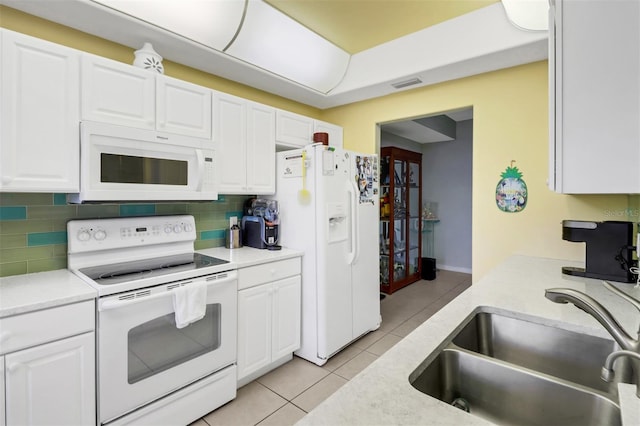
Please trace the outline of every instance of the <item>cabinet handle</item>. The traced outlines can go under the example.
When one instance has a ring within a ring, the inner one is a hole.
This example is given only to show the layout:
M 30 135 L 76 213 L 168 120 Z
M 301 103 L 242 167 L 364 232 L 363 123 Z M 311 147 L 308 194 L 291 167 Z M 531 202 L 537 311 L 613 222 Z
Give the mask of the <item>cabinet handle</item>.
M 169 140 L 169 138 L 164 136 L 161 136 L 157 135 L 157 137 L 156 135 L 157 139 L 165 140 Z

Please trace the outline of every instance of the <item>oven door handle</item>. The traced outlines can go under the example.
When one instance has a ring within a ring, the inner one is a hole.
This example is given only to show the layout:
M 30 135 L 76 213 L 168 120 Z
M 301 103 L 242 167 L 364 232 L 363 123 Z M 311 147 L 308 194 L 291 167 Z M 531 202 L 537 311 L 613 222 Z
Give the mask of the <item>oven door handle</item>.
M 103 311 L 111 310 L 140 303 L 158 299 L 165 297 L 173 297 L 173 291 L 168 291 L 166 292 L 153 295 L 145 296 L 138 296 L 134 298 L 126 299 L 122 300 L 120 299 L 115 299 L 100 301 L 98 303 L 98 311 L 102 312 Z

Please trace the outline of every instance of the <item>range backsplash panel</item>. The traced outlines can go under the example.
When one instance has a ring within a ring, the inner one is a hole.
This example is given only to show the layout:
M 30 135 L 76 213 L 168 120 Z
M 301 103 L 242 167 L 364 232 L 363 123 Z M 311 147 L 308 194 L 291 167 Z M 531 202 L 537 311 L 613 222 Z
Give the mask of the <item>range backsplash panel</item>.
M 231 216 L 241 217 L 246 196 L 232 195 L 220 196 L 218 201 L 208 202 L 134 203 L 92 204 L 75 205 L 66 203 L 66 194 L 38 193 L 0 193 L 0 277 L 67 268 L 67 245 L 66 224 L 69 220 L 77 219 L 186 214 L 194 215 L 198 235 L 195 245 L 196 250 L 225 245 L 225 233 Z

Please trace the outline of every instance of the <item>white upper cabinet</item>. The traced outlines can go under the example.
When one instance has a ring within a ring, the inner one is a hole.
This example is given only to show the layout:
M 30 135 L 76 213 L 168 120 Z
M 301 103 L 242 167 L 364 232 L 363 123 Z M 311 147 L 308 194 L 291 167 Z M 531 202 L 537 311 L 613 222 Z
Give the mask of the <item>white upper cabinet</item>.
M 82 57 L 82 119 L 151 130 L 155 130 L 155 75 L 146 70 L 97 56 L 87 54 Z
M 328 133 L 329 139 L 329 145 L 338 148 L 343 148 L 343 127 L 339 126 L 329 123 L 317 120 L 314 120 L 314 133 L 321 132 Z
M 211 109 L 212 95 L 210 89 L 129 65 L 86 53 L 83 57 L 82 70 L 82 119 L 188 136 L 211 139 Z
M 196 137 L 207 139 L 211 139 L 212 111 L 212 91 L 206 88 L 180 80 L 162 75 L 156 75 L 156 126 L 159 131 Z
M 219 170 L 219 194 L 273 194 L 275 190 L 275 112 L 273 108 L 220 92 L 214 92 L 214 141 L 221 160 Z
M 638 123 L 640 115 L 640 10 L 640 2 L 630 1 L 615 2 L 615 8 L 609 2 L 566 0 L 557 0 L 551 7 L 549 68 L 550 104 L 550 142 L 549 187 L 557 192 L 574 194 L 587 193 L 640 193 L 640 127 Z
M 343 148 L 343 131 L 342 127 L 298 114 L 282 110 L 276 110 L 276 143 L 280 146 L 286 148 L 301 148 L 310 144 L 314 143 L 313 138 L 314 133 L 321 132 L 328 133 L 329 137 L 329 145 L 339 148 Z
M 314 120 L 309 117 L 278 109 L 276 112 L 276 140 L 279 145 L 295 148 L 300 148 L 312 143 L 312 139 L 314 126 Z
M 246 188 L 246 157 L 247 153 L 246 142 L 246 100 L 219 92 L 214 92 L 214 141 L 216 145 L 216 150 L 220 159 L 219 166 L 219 181 L 218 191 L 222 194 L 242 193 Z
M 271 194 L 275 193 L 275 166 L 276 160 L 275 137 L 275 108 L 249 101 L 247 105 L 247 187 L 248 193 L 263 194 Z
M 79 192 L 79 63 L 80 55 L 77 51 L 52 43 L 3 29 L 0 33 L 2 38 L 0 94 L 0 191 L 19 192 Z

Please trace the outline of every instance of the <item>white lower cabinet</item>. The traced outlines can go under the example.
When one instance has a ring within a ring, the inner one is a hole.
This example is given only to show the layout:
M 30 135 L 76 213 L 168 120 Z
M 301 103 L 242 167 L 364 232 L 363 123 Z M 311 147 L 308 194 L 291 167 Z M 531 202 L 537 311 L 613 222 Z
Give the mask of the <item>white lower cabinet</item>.
M 298 275 L 240 290 L 238 294 L 238 387 L 243 385 L 287 361 L 292 358 L 292 353 L 300 347 L 301 321 L 301 278 L 298 270 Z
M 0 319 L 0 407 L 0 426 L 53 425 L 96 425 L 95 334 L 95 313 L 94 300 L 59 307 L 17 315 Z
M 6 356 L 6 425 L 90 425 L 95 423 L 95 341 L 93 332 L 26 349 Z

